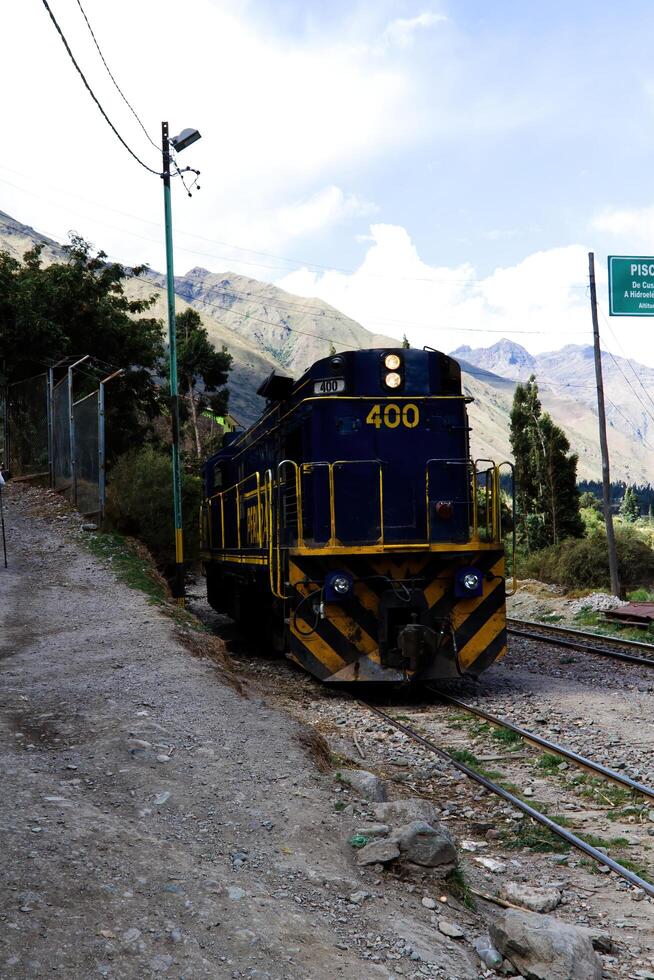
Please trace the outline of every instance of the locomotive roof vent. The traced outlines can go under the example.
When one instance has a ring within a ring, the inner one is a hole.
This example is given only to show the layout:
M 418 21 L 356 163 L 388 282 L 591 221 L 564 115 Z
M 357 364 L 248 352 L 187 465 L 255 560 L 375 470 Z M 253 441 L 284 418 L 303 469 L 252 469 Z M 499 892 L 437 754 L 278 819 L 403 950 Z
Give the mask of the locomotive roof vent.
M 290 395 L 295 382 L 294 378 L 279 374 L 273 371 L 257 390 L 257 394 L 270 401 L 282 401 Z

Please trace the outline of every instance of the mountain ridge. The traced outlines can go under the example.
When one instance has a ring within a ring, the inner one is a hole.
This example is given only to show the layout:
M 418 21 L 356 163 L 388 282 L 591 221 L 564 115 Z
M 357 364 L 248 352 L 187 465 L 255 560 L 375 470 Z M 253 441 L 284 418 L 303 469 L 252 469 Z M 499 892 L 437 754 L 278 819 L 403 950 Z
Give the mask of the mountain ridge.
M 299 377 L 315 360 L 328 355 L 330 350 L 400 346 L 399 339 L 372 332 L 320 299 L 295 296 L 270 283 L 229 272 L 216 274 L 197 265 L 175 279 L 176 307 L 179 313 L 190 306 L 200 312 L 212 343 L 217 347 L 226 346 L 234 358 L 229 383 L 231 412 L 245 425 L 255 420 L 265 405 L 255 392 L 262 380 L 274 369 Z M 474 399 L 469 408 L 474 456 L 510 459 L 509 416 L 516 382 L 537 374 L 543 405 L 566 432 L 579 459 L 579 478 L 598 478 L 601 473 L 598 444 L 591 346 L 569 345 L 563 350 L 535 356 L 513 341 L 503 339 L 487 348 L 460 347 L 453 353 L 462 365 L 464 391 Z M 640 372 L 654 387 L 654 370 L 603 354 L 613 477 L 631 483 L 654 482 L 654 454 L 647 451 L 651 420 L 638 399 L 625 397 L 616 362 L 622 371 Z M 61 245 L 0 211 L 0 246 L 19 259 L 36 243 L 42 244 L 45 263 L 66 258 Z M 126 280 L 125 293 L 132 298 L 154 296 L 152 315 L 166 321 L 167 307 L 164 275 L 149 269 L 140 276 Z

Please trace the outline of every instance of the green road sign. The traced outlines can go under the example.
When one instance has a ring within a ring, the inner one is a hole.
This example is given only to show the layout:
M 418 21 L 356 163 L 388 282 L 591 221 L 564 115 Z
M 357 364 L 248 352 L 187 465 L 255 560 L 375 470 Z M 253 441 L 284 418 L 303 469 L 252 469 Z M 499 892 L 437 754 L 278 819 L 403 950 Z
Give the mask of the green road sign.
M 608 256 L 609 307 L 609 314 L 615 316 L 654 316 L 654 257 L 638 256 Z

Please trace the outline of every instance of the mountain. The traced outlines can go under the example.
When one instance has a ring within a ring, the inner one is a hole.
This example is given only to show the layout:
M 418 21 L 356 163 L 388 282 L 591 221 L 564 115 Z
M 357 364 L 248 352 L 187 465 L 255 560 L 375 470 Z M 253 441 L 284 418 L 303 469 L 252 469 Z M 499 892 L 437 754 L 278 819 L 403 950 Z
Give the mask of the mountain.
M 470 376 L 481 380 L 491 371 L 499 377 L 490 384 L 498 390 L 506 390 L 500 382 L 526 381 L 533 373 L 538 381 L 542 405 L 564 429 L 580 459 L 579 474 L 585 478 L 591 469 L 598 475 L 598 433 L 594 353 L 592 345 L 567 345 L 556 351 L 533 355 L 515 342 L 502 340 L 487 348 L 458 347 L 453 353 Z M 602 364 L 612 477 L 630 482 L 654 482 L 654 397 L 654 370 L 635 361 L 602 351 Z
M 297 297 L 273 285 L 229 272 L 218 274 L 196 267 L 175 280 L 177 312 L 191 306 L 200 312 L 213 344 L 227 347 L 234 358 L 230 378 L 230 411 L 245 425 L 259 416 L 264 403 L 255 392 L 262 380 L 275 368 L 298 377 L 313 361 L 328 354 L 332 343 L 337 350 L 398 346 L 398 339 L 372 333 L 322 300 Z M 509 417 L 516 380 L 525 380 L 533 372 L 538 378 L 543 405 L 566 431 L 574 450 L 579 454 L 579 475 L 583 478 L 599 478 L 601 471 L 598 442 L 592 348 L 573 345 L 547 354 L 531 355 L 524 347 L 504 339 L 486 349 L 461 347 L 452 353 L 462 365 L 465 392 L 475 399 L 470 405 L 473 455 L 478 458 L 510 459 Z M 654 370 L 607 354 L 603 356 L 613 478 L 637 483 L 654 481 L 654 453 L 649 451 L 654 406 L 636 378 L 650 391 L 654 389 Z M 45 263 L 63 259 L 64 254 L 60 245 L 0 211 L 0 246 L 19 259 L 34 243 L 42 243 Z M 126 282 L 126 292 L 133 297 L 154 296 L 153 315 L 166 320 L 165 278 L 158 272 L 149 271 Z M 631 379 L 632 389 L 626 383 L 622 373 Z

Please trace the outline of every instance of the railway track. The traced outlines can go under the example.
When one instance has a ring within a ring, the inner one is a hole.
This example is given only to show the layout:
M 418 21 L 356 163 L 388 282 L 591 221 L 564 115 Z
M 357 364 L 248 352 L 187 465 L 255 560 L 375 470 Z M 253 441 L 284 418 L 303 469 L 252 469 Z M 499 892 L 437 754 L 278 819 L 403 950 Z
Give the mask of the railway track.
M 639 666 L 654 668 L 654 644 L 605 636 L 568 627 L 562 627 L 530 621 L 511 619 L 507 619 L 507 632 L 511 635 L 530 640 L 546 643 L 610 658 Z
M 364 701 L 358 701 L 362 706 L 382 719 L 390 726 L 398 730 L 455 768 L 460 772 L 502 799 L 601 865 L 605 865 L 633 886 L 641 889 L 648 895 L 654 898 L 654 885 L 607 855 L 497 783 L 478 772 L 470 766 L 457 760 L 454 756 L 414 729 L 377 706 Z M 593 773 L 654 800 L 654 788 L 639 783 L 534 734 L 438 691 L 432 691 L 442 700 L 483 718 L 495 725 L 514 731 L 526 740 L 539 747 L 560 755 L 568 761 Z

